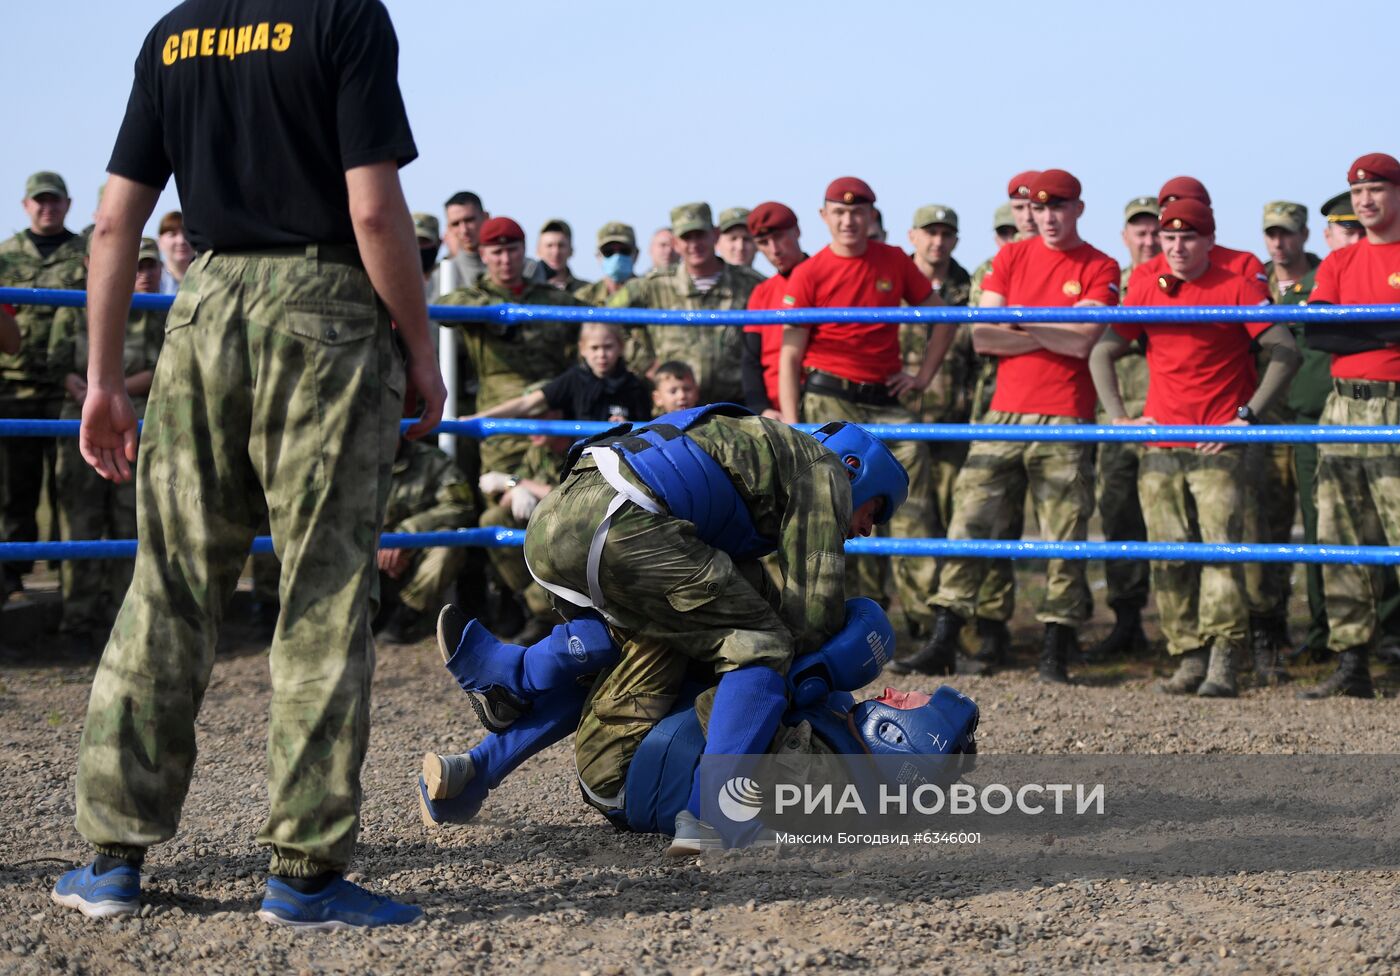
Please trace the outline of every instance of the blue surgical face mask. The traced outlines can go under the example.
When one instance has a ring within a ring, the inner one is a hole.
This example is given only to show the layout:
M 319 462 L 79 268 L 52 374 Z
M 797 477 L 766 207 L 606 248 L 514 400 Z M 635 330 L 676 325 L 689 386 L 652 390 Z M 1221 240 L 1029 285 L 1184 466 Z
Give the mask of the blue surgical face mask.
M 602 265 L 604 275 L 619 283 L 624 281 L 633 276 L 634 259 L 632 254 L 623 252 L 612 254 L 603 258 Z

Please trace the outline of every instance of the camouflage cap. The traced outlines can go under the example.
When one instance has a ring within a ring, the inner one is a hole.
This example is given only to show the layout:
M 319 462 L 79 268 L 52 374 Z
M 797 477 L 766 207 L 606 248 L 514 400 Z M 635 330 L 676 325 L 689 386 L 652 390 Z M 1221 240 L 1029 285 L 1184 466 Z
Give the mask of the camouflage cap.
M 747 208 L 741 207 L 732 207 L 721 212 L 717 224 L 717 229 L 722 233 L 731 229 L 742 226 L 747 230 L 747 219 L 751 211 Z
M 559 232 L 564 234 L 572 242 L 572 229 L 568 222 L 561 218 L 550 218 L 541 227 L 540 234 L 551 232 Z
M 426 240 L 434 244 L 441 243 L 439 220 L 433 215 L 423 212 L 414 212 L 412 216 L 416 238 Z
M 141 237 L 138 249 L 138 262 L 149 259 L 159 262 L 161 257 L 156 240 L 148 237 Z
M 31 199 L 45 193 L 51 193 L 64 198 L 68 198 L 66 183 L 59 174 L 49 171 L 40 171 L 29 176 L 26 182 L 25 191 L 25 199 Z
M 675 235 L 682 236 L 687 233 L 699 230 L 711 230 L 714 226 L 711 208 L 705 202 L 695 202 L 681 205 L 672 209 L 670 213 L 671 229 Z
M 917 209 L 914 213 L 911 228 L 920 228 L 934 224 L 944 224 L 956 231 L 958 227 L 958 215 L 953 208 L 940 204 L 928 204 Z
M 1306 228 L 1307 218 L 1306 208 L 1301 204 L 1285 201 L 1273 201 L 1265 205 L 1263 216 L 1263 229 L 1266 231 L 1272 228 L 1281 228 L 1293 233 L 1298 233 Z
M 1140 196 L 1134 198 L 1127 203 L 1124 209 L 1124 219 L 1126 223 L 1141 215 L 1149 215 L 1159 218 L 1161 211 L 1157 198 L 1152 196 Z
M 1321 214 L 1326 217 L 1329 223 L 1337 223 L 1360 224 L 1351 199 L 1350 190 L 1340 193 L 1326 201 L 1320 208 Z
M 635 231 L 631 226 L 621 222 L 610 222 L 603 225 L 597 233 L 597 244 L 599 248 L 609 243 L 620 243 L 625 245 L 633 251 L 637 250 Z
M 1004 228 L 1008 228 L 1015 229 L 1016 225 L 1013 212 L 1009 201 L 998 206 L 994 213 L 994 222 L 993 227 L 994 231 Z

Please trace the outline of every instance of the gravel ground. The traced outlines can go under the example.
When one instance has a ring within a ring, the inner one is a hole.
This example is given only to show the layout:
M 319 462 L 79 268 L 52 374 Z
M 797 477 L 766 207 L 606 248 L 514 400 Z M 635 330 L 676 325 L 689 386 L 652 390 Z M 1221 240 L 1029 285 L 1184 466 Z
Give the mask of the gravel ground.
M 429 833 L 421 826 L 409 782 L 425 747 L 465 748 L 479 733 L 430 644 L 380 651 L 358 870 L 369 887 L 402 895 L 428 910 L 424 923 L 383 934 L 291 934 L 255 920 L 266 856 L 251 842 L 266 809 L 263 749 L 268 682 L 262 648 L 237 637 L 220 657 L 200 720 L 200 761 L 178 839 L 155 850 L 147 863 L 146 904 L 141 918 L 97 923 L 51 905 L 47 894 L 58 872 L 88 856 L 72 826 L 75 758 L 92 666 L 79 660 L 35 666 L 33 652 L 0 659 L 0 790 L 6 798 L 0 811 L 0 973 L 99 972 L 301 973 L 346 972 L 605 974 L 785 973 L 849 970 L 877 973 L 1206 972 L 1389 973 L 1400 971 L 1400 871 L 1160 871 L 1062 878 L 1007 866 L 978 867 L 976 857 L 903 866 L 894 878 L 881 872 L 879 854 L 737 852 L 674 862 L 663 857 L 659 838 L 616 833 L 578 799 L 567 742 L 529 763 L 488 802 L 480 823 Z M 1288 689 L 1252 691 L 1235 701 L 1167 700 L 1151 690 L 1155 658 L 1079 672 L 1083 683 L 1070 689 L 1039 687 L 1024 666 L 996 676 L 955 681 L 982 706 L 981 750 L 1010 753 L 1397 753 L 1400 737 L 1393 683 L 1382 681 L 1388 697 L 1370 702 L 1297 703 Z M 1017 631 L 1028 663 L 1035 631 L 1025 623 Z

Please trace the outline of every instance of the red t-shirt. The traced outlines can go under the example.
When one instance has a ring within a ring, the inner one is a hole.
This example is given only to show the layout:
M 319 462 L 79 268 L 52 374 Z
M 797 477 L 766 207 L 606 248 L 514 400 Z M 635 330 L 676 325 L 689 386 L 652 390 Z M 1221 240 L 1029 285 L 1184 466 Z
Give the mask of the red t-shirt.
M 749 325 L 744 327 L 744 331 L 759 333 L 762 339 L 760 359 L 763 370 L 764 385 L 771 405 L 776 409 L 779 404 L 779 355 L 782 344 L 783 327 L 779 325 L 769 326 Z M 752 290 L 747 305 L 748 310 L 772 310 L 786 307 L 782 300 L 788 284 L 787 278 L 779 274 L 765 280 Z
M 903 301 L 911 305 L 921 305 L 934 290 L 909 256 L 897 247 L 871 240 L 863 256 L 846 258 L 834 254 L 828 246 L 801 263 L 789 277 L 781 300 L 783 308 L 898 307 Z M 823 323 L 812 327 L 803 365 L 807 368 L 821 370 L 854 382 L 881 383 L 902 368 L 898 323 L 869 324 Z
M 1166 425 L 1222 424 L 1236 418 L 1238 408 L 1247 402 L 1259 385 L 1251 341 L 1272 326 L 1267 322 L 1125 323 L 1114 323 L 1114 331 L 1130 342 L 1145 334 L 1148 338 L 1146 355 L 1149 382 L 1144 415 Z M 1124 304 L 1131 306 L 1229 306 L 1269 304 L 1267 288 L 1252 277 L 1244 277 L 1214 264 L 1196 280 L 1182 283 L 1174 295 L 1167 294 L 1154 279 L 1131 282 Z M 1160 447 L 1189 446 L 1163 443 Z
M 1400 243 L 1374 244 L 1365 238 L 1358 243 L 1329 254 L 1317 268 L 1314 288 L 1309 301 L 1342 305 L 1391 304 L 1400 303 Z M 1400 345 L 1393 344 L 1383 349 L 1348 355 L 1334 355 L 1330 373 L 1336 378 L 1400 382 Z
M 1004 246 L 997 253 L 982 283 L 983 290 L 1001 295 L 1009 306 L 1070 306 L 1087 298 L 1110 306 L 1118 304 L 1120 273 L 1116 261 L 1085 242 L 1067 252 L 1050 249 L 1038 236 Z M 1093 418 L 1096 395 L 1086 360 L 1042 349 L 1019 355 L 1001 357 L 991 409 L 1009 413 L 1028 413 L 1081 418 Z
M 1256 280 L 1267 288 L 1268 274 L 1262 262 L 1252 253 L 1214 245 L 1210 253 L 1211 264 L 1238 275 Z M 1171 273 L 1164 256 L 1160 253 L 1132 270 L 1129 282 L 1129 291 L 1144 281 L 1154 285 L 1159 276 Z

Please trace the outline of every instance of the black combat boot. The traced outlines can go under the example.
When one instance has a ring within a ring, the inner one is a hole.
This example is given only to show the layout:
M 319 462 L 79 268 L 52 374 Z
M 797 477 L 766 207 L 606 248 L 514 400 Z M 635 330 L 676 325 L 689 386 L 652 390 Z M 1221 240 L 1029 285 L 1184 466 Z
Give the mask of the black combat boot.
M 1286 623 L 1284 621 L 1282 633 L 1285 639 L 1281 642 L 1278 621 L 1269 618 L 1251 617 L 1249 639 L 1257 686 L 1275 686 L 1288 682 L 1290 678 L 1283 665 L 1283 652 L 1286 647 Z
M 1038 676 L 1042 682 L 1058 684 L 1068 684 L 1067 663 L 1071 654 L 1077 650 L 1077 637 L 1074 628 L 1063 624 L 1049 623 L 1046 627 L 1039 659 Z
M 1005 622 L 979 617 L 975 617 L 974 624 L 978 638 L 978 646 L 976 652 L 969 654 L 960 652 L 957 656 L 957 674 L 978 675 L 985 674 L 1005 664 L 1009 656 L 1011 641 L 1009 629 Z
M 1374 698 L 1374 690 L 1368 664 L 1368 649 L 1362 645 L 1339 652 L 1337 669 L 1330 677 L 1317 686 L 1299 691 L 1297 698 L 1312 700 L 1338 696 L 1364 698 Z
M 938 676 L 954 674 L 956 667 L 960 633 L 965 623 L 963 618 L 948 608 L 940 608 L 937 613 L 931 637 L 918 651 L 906 658 L 896 658 L 889 666 L 890 671 L 896 674 L 916 673 Z
M 1094 662 L 1111 660 L 1145 652 L 1149 645 L 1141 623 L 1141 608 L 1134 603 L 1119 602 L 1112 605 L 1115 615 L 1115 623 L 1109 634 L 1088 650 L 1087 659 Z

